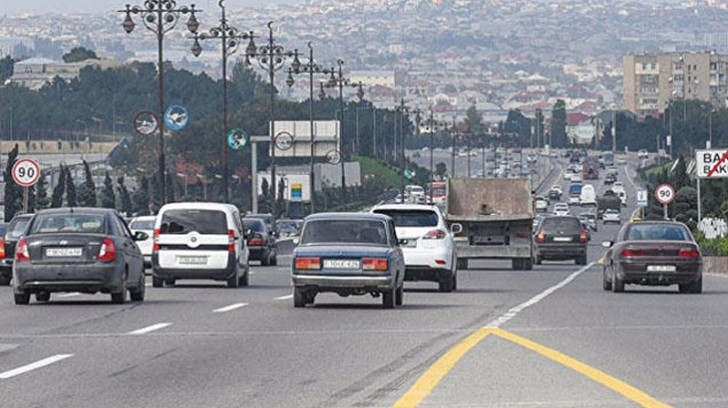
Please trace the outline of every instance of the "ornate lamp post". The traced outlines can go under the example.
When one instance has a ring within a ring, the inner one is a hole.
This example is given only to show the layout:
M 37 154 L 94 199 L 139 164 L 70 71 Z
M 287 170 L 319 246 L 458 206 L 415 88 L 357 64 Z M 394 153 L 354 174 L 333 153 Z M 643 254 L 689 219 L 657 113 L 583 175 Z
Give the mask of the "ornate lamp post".
M 161 190 L 160 195 L 162 204 L 166 203 L 165 168 L 164 137 L 164 128 L 163 119 L 165 110 L 164 103 L 163 39 L 165 34 L 174 28 L 182 16 L 190 14 L 186 24 L 189 31 L 195 34 L 200 26 L 195 13 L 203 10 L 196 10 L 194 3 L 190 7 L 184 6 L 178 6 L 176 0 L 145 0 L 143 7 L 127 5 L 125 10 L 117 10 L 126 15 L 122 25 L 126 33 L 130 34 L 136 27 L 131 15 L 141 15 L 145 27 L 156 34 L 158 47 L 158 66 L 157 70 L 158 88 L 158 106 L 159 148 L 159 177 Z
M 275 72 L 281 69 L 287 57 L 291 57 L 295 54 L 289 51 L 285 51 L 283 47 L 277 44 L 273 35 L 273 21 L 270 21 L 267 25 L 269 33 L 267 43 L 257 48 L 253 41 L 252 31 L 250 34 L 250 41 L 246 49 L 245 65 L 249 67 L 252 66 L 251 58 L 256 59 L 260 67 L 269 74 L 270 88 L 270 104 L 269 109 L 270 121 L 271 153 L 270 157 L 271 163 L 271 182 L 272 200 L 271 204 L 272 222 L 273 226 L 277 217 L 277 200 L 276 175 L 275 152 L 276 152 L 275 139 L 276 135 L 275 130 Z M 257 187 L 253 186 L 254 195 Z
M 360 100 L 363 99 L 364 93 L 361 81 L 357 83 L 352 83 L 349 78 L 345 78 L 343 75 L 343 68 L 344 62 L 341 58 L 337 60 L 338 69 L 331 68 L 331 75 L 326 86 L 331 88 L 338 87 L 339 91 L 339 112 L 340 130 L 341 168 L 341 182 L 342 186 L 340 199 L 342 208 L 345 206 L 346 200 L 345 167 L 345 147 L 343 142 L 344 128 L 344 113 L 343 90 L 344 86 L 358 87 L 357 96 Z
M 297 49 L 295 52 L 295 57 L 291 67 L 288 72 L 288 77 L 285 81 L 289 87 L 293 86 L 295 82 L 292 74 L 308 74 L 309 78 L 309 120 L 311 138 L 310 155 L 310 189 L 311 213 L 315 213 L 315 192 L 314 188 L 315 176 L 315 146 L 314 123 L 313 92 L 314 88 L 313 81 L 314 74 L 332 74 L 331 70 L 325 69 L 320 65 L 315 63 L 312 42 L 308 41 L 309 55 L 308 63 L 301 64 L 298 58 Z
M 237 52 L 239 45 L 242 40 L 252 40 L 253 37 L 252 32 L 240 32 L 237 28 L 229 26 L 225 11 L 224 0 L 219 0 L 218 3 L 221 9 L 221 14 L 220 25 L 210 29 L 208 33 L 195 34 L 194 39 L 194 43 L 191 50 L 194 56 L 197 57 L 201 54 L 202 48 L 199 41 L 211 39 L 220 41 L 222 53 L 222 110 L 223 114 L 222 133 L 222 153 L 223 169 L 222 180 L 224 196 L 224 201 L 229 203 L 229 167 L 227 139 L 228 128 L 227 115 L 227 61 L 229 56 Z

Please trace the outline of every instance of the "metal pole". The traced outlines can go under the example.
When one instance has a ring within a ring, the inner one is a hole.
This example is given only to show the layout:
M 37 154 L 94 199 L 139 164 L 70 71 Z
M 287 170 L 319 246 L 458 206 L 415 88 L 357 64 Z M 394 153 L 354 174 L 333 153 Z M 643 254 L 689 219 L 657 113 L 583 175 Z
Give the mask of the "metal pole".
M 697 209 L 698 221 L 697 219 L 698 224 L 700 223 L 702 219 L 702 215 L 701 194 L 701 178 L 696 176 L 697 188 Z
M 470 154 L 471 144 L 470 145 L 471 139 L 471 135 L 470 130 L 467 134 L 467 174 L 466 178 L 470 178 L 471 176 L 471 158 Z
M 372 152 L 375 158 L 376 157 L 378 156 L 377 147 L 377 142 L 376 144 L 377 139 L 376 128 L 376 107 L 372 106 L 373 115 L 372 130 Z
M 223 183 L 223 198 L 225 203 L 229 203 L 228 178 L 229 167 L 228 160 L 227 133 L 228 132 L 227 101 L 227 50 L 228 46 L 227 41 L 228 36 L 227 35 L 225 11 L 222 1 L 218 2 L 222 10 L 222 19 L 221 26 L 223 27 L 222 34 L 222 80 L 223 102 L 222 147 L 223 169 L 222 179 Z
M 404 135 L 403 131 L 404 113 L 404 101 L 402 97 L 400 105 L 400 111 L 399 134 L 400 134 L 399 141 L 401 147 L 398 149 L 400 165 L 401 165 L 400 182 L 400 193 L 404 202 L 405 184 L 405 177 L 404 172 L 406 164 L 405 162 L 404 147 Z
M 272 194 L 271 211 L 272 225 L 274 225 L 277 217 L 277 200 L 276 177 L 276 168 L 275 159 L 276 147 L 274 142 L 275 134 L 275 87 L 274 83 L 275 67 L 275 59 L 274 55 L 268 55 L 268 68 L 270 84 L 270 132 L 271 184 Z M 274 47 L 272 21 L 268 23 L 269 32 L 268 45 L 271 54 L 273 54 Z
M 257 157 L 257 142 L 252 142 L 251 145 L 251 213 L 258 213 L 258 180 Z
M 452 178 L 456 178 L 455 167 L 455 152 L 457 137 L 457 135 L 454 123 L 453 122 L 453 126 L 451 129 L 451 170 L 450 168 Z
M 340 203 L 343 211 L 346 204 L 346 192 L 345 169 L 345 150 L 343 138 L 344 134 L 344 114 L 343 91 L 344 82 L 342 65 L 343 67 L 343 60 L 339 60 L 337 61 L 339 68 L 338 75 L 340 115 L 340 137 L 341 159 L 341 190 Z
M 309 88 L 310 92 L 309 107 L 309 113 L 310 123 L 309 121 L 311 143 L 310 150 L 311 159 L 310 160 L 310 196 L 311 214 L 315 213 L 315 140 L 313 102 L 313 81 L 314 61 L 314 57 L 312 43 L 308 41 L 309 53 L 309 74 L 310 84 Z
M 163 60 L 163 38 L 164 34 L 163 27 L 163 10 L 161 6 L 157 9 L 157 25 L 158 59 L 158 87 L 159 131 L 159 169 L 160 191 L 161 204 L 166 204 L 165 166 L 164 139 L 164 88 L 163 83 L 164 79 Z

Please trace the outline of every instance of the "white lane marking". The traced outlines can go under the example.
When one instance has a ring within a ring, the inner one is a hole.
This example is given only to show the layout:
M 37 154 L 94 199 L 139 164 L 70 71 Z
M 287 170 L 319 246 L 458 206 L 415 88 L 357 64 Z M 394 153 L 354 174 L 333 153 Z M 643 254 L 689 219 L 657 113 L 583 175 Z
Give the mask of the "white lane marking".
M 248 306 L 248 303 L 237 303 L 228 306 L 213 310 L 213 313 L 221 313 L 230 311 L 247 306 Z
M 58 295 L 56 296 L 59 298 L 67 298 L 72 297 L 79 296 L 82 294 L 78 292 L 72 292 L 70 293 L 66 293 Z
M 160 324 L 156 324 L 140 329 L 129 332 L 128 334 L 133 335 L 137 335 L 144 334 L 157 330 L 167 327 L 172 325 L 172 323 L 158 323 Z
M 12 350 L 18 347 L 20 345 L 16 344 L 0 344 L 0 352 L 2 352 Z
M 536 304 L 559 289 L 562 288 L 574 280 L 574 279 L 594 265 L 594 262 L 589 264 L 573 273 L 559 283 L 549 288 L 525 302 L 513 307 L 504 314 L 492 321 L 486 324 L 483 328 L 498 328 L 517 316 L 517 314 L 530 307 Z
M 0 373 L 0 379 L 8 379 L 28 372 L 54 363 L 73 356 L 73 354 L 59 354 L 18 368 L 8 371 Z
M 277 299 L 275 300 L 285 300 L 293 298 L 293 294 L 288 295 L 275 298 Z

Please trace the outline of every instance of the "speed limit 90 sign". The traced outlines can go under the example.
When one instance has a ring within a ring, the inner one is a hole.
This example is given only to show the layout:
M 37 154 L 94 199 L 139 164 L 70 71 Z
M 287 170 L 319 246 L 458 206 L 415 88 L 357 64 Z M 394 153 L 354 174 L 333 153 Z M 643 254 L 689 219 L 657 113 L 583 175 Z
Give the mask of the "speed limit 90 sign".
M 672 186 L 668 184 L 661 184 L 656 188 L 655 193 L 655 197 L 657 201 L 663 204 L 668 204 L 672 202 L 675 196 L 675 192 Z
M 25 187 L 29 187 L 35 184 L 38 180 L 40 176 L 40 167 L 34 160 L 25 158 L 17 161 L 12 168 L 12 176 L 14 181 L 19 185 Z

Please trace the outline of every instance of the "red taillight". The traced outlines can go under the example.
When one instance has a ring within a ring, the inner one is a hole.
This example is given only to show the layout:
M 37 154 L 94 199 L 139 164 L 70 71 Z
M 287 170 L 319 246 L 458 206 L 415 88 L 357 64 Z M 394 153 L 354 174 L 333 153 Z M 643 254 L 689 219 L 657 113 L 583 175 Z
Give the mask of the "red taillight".
M 580 230 L 580 242 L 582 243 L 586 243 L 588 239 L 588 237 L 586 231 L 582 230 L 581 232 Z
M 229 239 L 228 251 L 230 252 L 234 252 L 235 250 L 235 233 L 233 230 L 229 230 L 227 231 Z
M 153 251 L 159 251 L 160 247 L 158 241 L 160 233 L 160 229 L 155 229 L 153 233 Z
M 362 270 L 371 270 L 384 271 L 388 269 L 388 260 L 385 258 L 362 258 Z
M 639 250 L 628 249 L 624 250 L 620 253 L 621 257 L 630 257 L 643 256 L 643 251 Z
M 6 257 L 5 245 L 5 241 L 4 237 L 0 237 L 0 259 L 5 259 Z
M 259 238 L 252 238 L 248 240 L 248 245 L 251 246 L 263 246 L 264 244 L 264 243 L 263 239 Z
M 30 261 L 30 257 L 27 245 L 26 238 L 22 238 L 17 245 L 15 253 L 15 261 L 17 262 L 26 261 Z
M 546 242 L 545 241 L 545 235 L 543 231 L 540 231 L 537 235 L 537 242 L 542 243 Z
M 320 258 L 316 257 L 301 257 L 295 259 L 294 263 L 295 269 L 308 270 L 316 270 L 321 269 L 321 262 Z
M 693 248 L 681 248 L 679 252 L 679 257 L 686 258 L 697 258 L 701 255 L 698 251 Z
M 442 230 L 436 229 L 438 230 L 432 230 L 427 232 L 422 238 L 423 239 L 444 239 L 446 236 L 446 232 Z
M 112 240 L 107 237 L 103 237 L 102 244 L 99 253 L 98 260 L 104 262 L 109 262 L 114 260 L 116 253 L 115 246 Z

